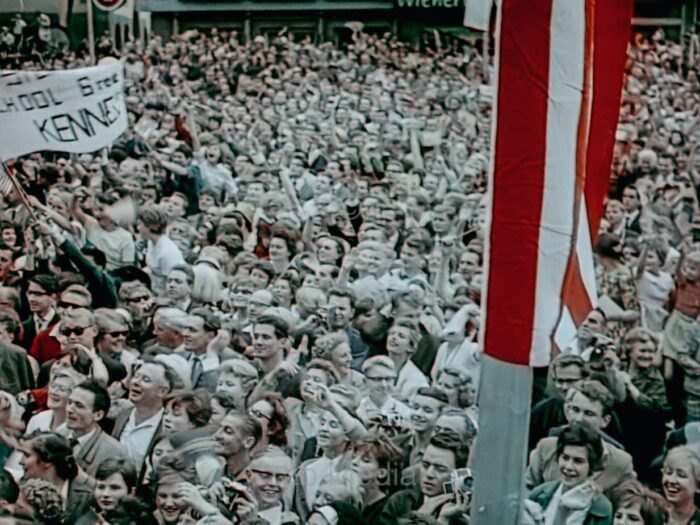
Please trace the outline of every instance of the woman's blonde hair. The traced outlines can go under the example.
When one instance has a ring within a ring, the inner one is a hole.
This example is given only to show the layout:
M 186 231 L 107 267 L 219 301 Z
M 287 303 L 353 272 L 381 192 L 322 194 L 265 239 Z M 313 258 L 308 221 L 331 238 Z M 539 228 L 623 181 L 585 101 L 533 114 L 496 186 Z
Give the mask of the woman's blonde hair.
M 329 483 L 335 483 L 343 487 L 341 492 L 333 502 L 343 502 L 348 503 L 360 510 L 363 506 L 363 491 L 361 478 L 354 472 L 350 470 L 345 470 L 339 472 L 333 473 L 327 476 L 321 481 L 321 485 Z
M 24 430 L 25 426 L 24 422 L 22 418 L 25 409 L 18 403 L 14 396 L 4 391 L 0 391 L 0 415 L 7 413 L 6 419 L 3 419 L 3 427 L 9 430 L 13 434 L 19 434 Z
M 670 460 L 677 458 L 681 460 L 683 464 L 689 466 L 696 484 L 700 486 L 700 445 L 682 445 L 671 449 L 667 454 L 664 463 L 664 468 L 668 464 Z
M 233 358 L 222 362 L 220 366 L 219 375 L 233 375 L 240 379 L 241 385 L 246 392 L 250 392 L 255 386 L 259 378 L 259 375 L 257 370 L 253 364 L 242 358 Z
M 312 357 L 329 360 L 330 354 L 339 346 L 345 343 L 348 343 L 347 335 L 343 332 L 332 332 L 334 333 L 327 334 L 321 337 L 316 341 L 312 350 Z

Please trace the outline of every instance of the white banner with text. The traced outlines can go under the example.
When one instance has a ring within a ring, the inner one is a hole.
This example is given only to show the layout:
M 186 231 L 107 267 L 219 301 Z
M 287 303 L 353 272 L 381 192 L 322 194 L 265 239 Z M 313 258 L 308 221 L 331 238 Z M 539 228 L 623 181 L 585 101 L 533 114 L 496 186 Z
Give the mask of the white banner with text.
M 93 67 L 58 71 L 1 71 L 0 77 L 0 159 L 5 160 L 38 151 L 47 150 L 78 153 L 91 152 L 112 144 L 127 129 L 127 114 L 124 99 L 124 77 L 122 64 L 116 60 Z

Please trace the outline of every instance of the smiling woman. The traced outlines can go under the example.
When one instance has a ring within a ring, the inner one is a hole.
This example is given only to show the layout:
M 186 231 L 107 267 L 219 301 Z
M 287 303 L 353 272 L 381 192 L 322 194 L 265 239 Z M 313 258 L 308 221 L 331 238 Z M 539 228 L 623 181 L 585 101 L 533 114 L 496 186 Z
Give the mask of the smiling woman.
M 530 495 L 529 499 L 539 504 L 544 512 L 544 525 L 552 525 L 562 523 L 578 523 L 586 525 L 610 524 L 612 519 L 612 506 L 609 500 L 600 494 L 600 490 L 592 478 L 593 474 L 603 468 L 603 446 L 600 436 L 591 427 L 584 423 L 573 423 L 563 429 L 557 441 L 556 454 L 560 481 L 550 481 L 537 486 Z
M 669 525 L 695 525 L 700 524 L 700 513 L 695 500 L 700 484 L 700 451 L 697 446 L 688 445 L 674 448 L 666 456 L 662 472 L 662 485 L 665 497 L 669 507 L 670 514 Z

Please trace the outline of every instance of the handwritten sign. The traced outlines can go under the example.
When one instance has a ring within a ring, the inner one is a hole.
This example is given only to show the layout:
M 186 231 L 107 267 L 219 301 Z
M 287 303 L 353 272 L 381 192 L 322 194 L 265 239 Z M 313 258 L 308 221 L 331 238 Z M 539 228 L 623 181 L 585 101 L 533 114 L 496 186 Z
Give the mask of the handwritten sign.
M 23 71 L 0 71 L 0 128 L 2 136 L 0 143 L 0 159 L 4 160 L 37 151 L 48 150 L 80 153 L 94 151 L 109 145 L 127 128 L 127 116 L 123 93 L 124 78 L 122 63 L 115 61 L 93 67 L 62 71 L 29 72 Z

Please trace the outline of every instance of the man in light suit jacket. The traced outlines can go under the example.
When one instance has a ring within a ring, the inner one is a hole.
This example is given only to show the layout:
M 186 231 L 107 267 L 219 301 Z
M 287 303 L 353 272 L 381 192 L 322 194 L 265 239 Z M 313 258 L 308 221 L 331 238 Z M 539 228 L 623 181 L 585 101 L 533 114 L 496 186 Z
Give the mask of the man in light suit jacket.
M 90 477 L 94 476 L 101 462 L 108 458 L 127 458 L 126 450 L 120 443 L 101 429 L 99 424 L 109 411 L 110 403 L 109 393 L 103 386 L 93 379 L 89 379 L 78 385 L 73 389 L 69 397 L 66 408 L 66 426 L 71 432 L 71 437 L 75 439 L 74 450 L 77 463 Z
M 613 403 L 612 395 L 600 382 L 593 380 L 584 380 L 570 388 L 566 395 L 565 404 L 565 416 L 569 423 L 578 421 L 586 424 L 600 434 L 604 449 L 604 469 L 594 475 L 594 479 L 607 496 L 614 488 L 629 480 L 636 479 L 631 456 L 618 446 L 616 442 L 604 434 L 604 430 L 610 422 Z M 556 452 L 557 438 L 553 436 L 541 439 L 531 454 L 526 476 L 526 485 L 529 490 L 547 481 L 560 480 L 561 474 L 557 464 Z

